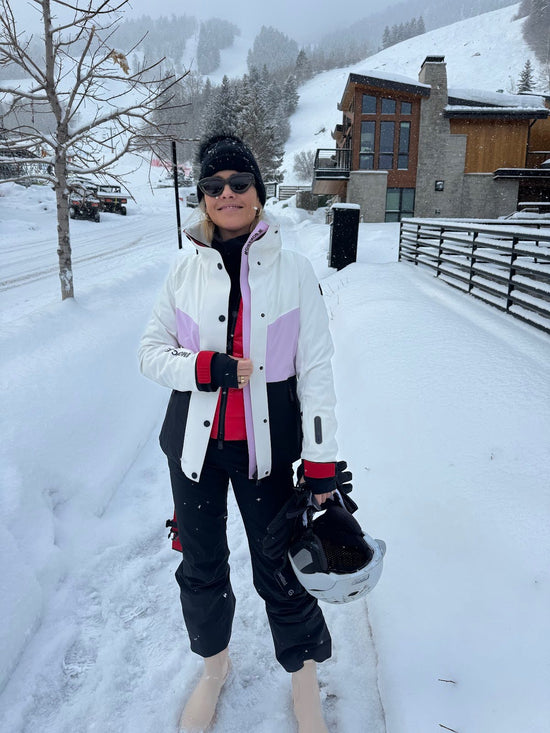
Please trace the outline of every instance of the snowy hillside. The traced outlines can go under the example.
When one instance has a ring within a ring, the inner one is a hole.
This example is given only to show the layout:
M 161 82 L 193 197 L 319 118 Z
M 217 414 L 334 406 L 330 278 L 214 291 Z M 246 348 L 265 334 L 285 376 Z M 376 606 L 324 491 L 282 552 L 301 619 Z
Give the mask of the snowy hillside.
M 515 83 L 526 61 L 530 59 L 535 69 L 537 65 L 532 53 L 520 34 L 524 19 L 514 21 L 519 5 L 512 6 L 475 17 L 426 33 L 390 47 L 351 67 L 329 71 L 315 77 L 299 88 L 300 100 L 297 111 L 290 119 L 291 135 L 287 143 L 283 167 L 286 171 L 284 183 L 295 183 L 293 171 L 294 154 L 305 150 L 334 147 L 335 143 L 331 136 L 336 124 L 341 123 L 341 112 L 337 111 L 349 73 L 367 74 L 374 72 L 402 75 L 416 83 L 422 63 L 427 55 L 445 55 L 449 89 L 477 89 L 495 92 L 502 90 L 507 93 Z

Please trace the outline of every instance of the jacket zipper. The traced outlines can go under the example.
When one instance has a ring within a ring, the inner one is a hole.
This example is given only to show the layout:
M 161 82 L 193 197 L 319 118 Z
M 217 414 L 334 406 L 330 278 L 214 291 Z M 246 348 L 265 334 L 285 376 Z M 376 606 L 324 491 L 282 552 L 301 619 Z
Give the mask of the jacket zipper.
M 223 449 L 223 445 L 225 430 L 225 422 L 227 405 L 228 393 L 228 388 L 223 386 L 221 393 L 219 414 L 217 439 L 218 443 L 218 449 Z M 228 330 L 227 345 L 227 353 L 232 356 L 234 336 L 239 311 L 232 311 Z

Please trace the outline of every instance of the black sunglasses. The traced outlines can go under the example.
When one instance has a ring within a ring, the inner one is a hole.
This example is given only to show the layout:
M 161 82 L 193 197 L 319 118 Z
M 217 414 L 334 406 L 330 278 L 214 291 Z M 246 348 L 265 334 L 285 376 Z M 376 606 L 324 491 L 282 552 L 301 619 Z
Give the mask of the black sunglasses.
M 255 179 L 253 173 L 243 172 L 233 174 L 226 179 L 218 176 L 209 177 L 201 179 L 198 183 L 199 189 L 206 195 L 212 197 L 219 197 L 227 184 L 233 192 L 237 194 L 241 194 L 247 191 L 254 183 Z

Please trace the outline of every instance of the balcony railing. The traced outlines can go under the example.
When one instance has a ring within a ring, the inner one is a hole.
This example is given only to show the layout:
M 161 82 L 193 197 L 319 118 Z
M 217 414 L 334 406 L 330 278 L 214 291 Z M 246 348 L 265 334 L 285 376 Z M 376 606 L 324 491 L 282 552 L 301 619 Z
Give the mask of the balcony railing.
M 351 163 L 351 149 L 347 148 L 337 148 L 335 149 L 318 149 L 316 154 L 314 166 L 314 176 L 316 180 L 327 179 L 349 179 Z

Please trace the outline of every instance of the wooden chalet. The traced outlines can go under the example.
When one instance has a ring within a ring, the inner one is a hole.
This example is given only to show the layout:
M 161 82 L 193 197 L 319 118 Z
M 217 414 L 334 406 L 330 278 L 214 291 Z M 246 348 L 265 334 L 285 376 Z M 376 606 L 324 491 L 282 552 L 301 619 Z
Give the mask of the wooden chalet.
M 492 217 L 512 213 L 520 201 L 550 202 L 550 171 L 546 163 L 550 157 L 550 99 L 535 95 L 512 95 L 497 93 L 448 91 L 444 56 L 428 56 L 423 63 L 417 82 L 397 75 L 377 74 L 368 75 L 350 74 L 338 107 L 342 114 L 342 121 L 332 133 L 336 148 L 317 150 L 312 193 L 335 195 L 341 201 L 360 204 L 363 221 L 397 221 L 406 216 Z

